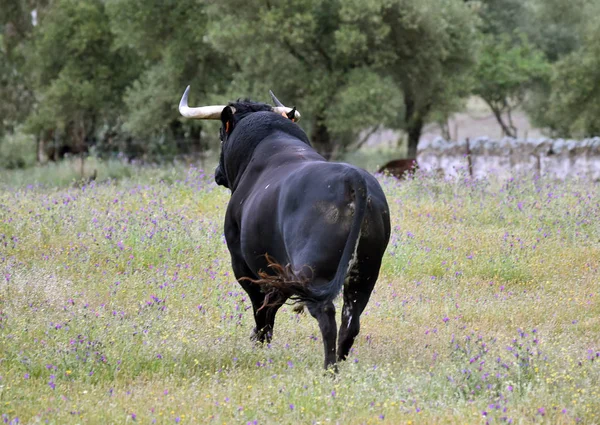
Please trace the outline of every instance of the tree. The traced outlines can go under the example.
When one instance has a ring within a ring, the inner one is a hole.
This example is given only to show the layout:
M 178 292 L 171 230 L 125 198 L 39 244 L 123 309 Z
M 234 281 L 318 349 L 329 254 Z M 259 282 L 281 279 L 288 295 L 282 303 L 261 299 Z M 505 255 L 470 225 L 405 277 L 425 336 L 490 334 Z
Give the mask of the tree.
M 357 150 L 365 144 L 373 133 L 382 128 L 399 127 L 396 121 L 398 113 L 403 110 L 403 96 L 391 78 L 382 76 L 367 67 L 351 70 L 346 77 L 344 85 L 339 89 L 325 115 L 328 128 L 332 135 L 341 142 L 334 145 L 332 157 L 336 157 L 343 152 L 352 152 Z
M 344 24 L 343 30 L 353 35 L 349 39 L 359 46 L 370 64 L 383 75 L 390 77 L 402 91 L 404 107 L 399 111 L 398 121 L 408 134 L 408 157 L 415 157 L 418 143 L 423 127 L 431 118 L 434 112 L 447 116 L 453 108 L 460 105 L 459 99 L 468 93 L 468 72 L 475 62 L 477 27 L 477 17 L 475 11 L 466 3 L 453 0 L 373 0 L 366 2 L 362 0 L 348 0 L 343 4 Z
M 582 42 L 582 47 L 565 57 L 556 64 L 551 83 L 551 94 L 548 104 L 547 118 L 556 134 L 563 137 L 585 137 L 600 136 L 600 18 L 597 12 L 588 24 Z
M 576 80 L 582 82 L 594 75 L 589 66 L 593 58 L 589 56 L 590 48 L 589 41 L 594 38 L 590 30 L 597 22 L 597 17 L 600 12 L 600 0 L 530 0 L 530 12 L 527 24 L 524 28 L 527 32 L 529 39 L 544 52 L 552 66 L 552 78 L 534 86 L 528 96 L 525 107 L 534 124 L 544 129 L 553 136 L 571 137 L 589 133 L 591 121 L 586 118 L 582 121 L 575 118 L 578 113 L 580 104 L 587 104 L 594 110 L 594 104 L 588 102 L 590 98 L 582 93 L 589 89 L 579 86 Z M 589 95 L 593 99 L 593 84 Z M 583 103 L 574 102 L 579 98 Z
M 126 108 L 124 115 L 123 130 L 139 143 L 141 152 L 152 151 L 163 154 L 171 154 L 192 149 L 198 151 L 208 147 L 201 139 L 202 122 L 182 121 L 177 110 L 179 100 L 186 86 L 191 85 L 195 96 L 205 101 L 222 87 L 229 78 L 225 57 L 206 42 L 207 17 L 203 3 L 193 0 L 107 0 L 107 10 L 111 20 L 111 27 L 116 36 L 115 45 L 133 51 L 141 64 L 132 86 L 127 88 L 124 97 Z
M 6 36 L 0 35 L 0 99 L 3 99 L 0 103 L 0 139 L 6 132 L 11 133 L 14 129 L 18 122 L 20 122 L 27 113 L 27 109 L 31 104 L 31 97 L 26 88 L 26 82 L 22 72 L 22 57 L 18 54 L 12 53 L 4 41 Z
M 583 35 L 581 29 L 594 14 L 594 10 L 589 7 L 599 4 L 599 0 L 529 0 L 527 10 L 523 15 L 525 19 L 520 28 L 522 32 L 526 33 L 529 40 L 546 55 L 549 62 L 554 63 L 581 47 Z
M 214 6 L 211 39 L 218 49 L 229 52 L 232 63 L 240 70 L 237 75 L 254 89 L 266 90 L 265 80 L 286 97 L 311 105 L 310 124 L 311 139 L 318 149 L 327 156 L 332 152 L 344 150 L 340 146 L 357 146 L 349 141 L 356 138 L 358 131 L 379 122 L 391 127 L 405 129 L 409 136 L 409 155 L 414 155 L 423 126 L 438 104 L 448 108 L 461 90 L 457 83 L 474 62 L 474 41 L 476 17 L 469 6 L 455 0 L 434 1 L 396 0 L 353 0 L 343 1 L 304 0 L 290 8 L 290 2 L 274 1 L 258 4 L 239 1 Z M 362 111 L 357 111 L 357 97 L 362 103 Z M 373 90 L 368 90 L 365 81 L 372 85 Z
M 12 133 L 16 125 L 26 117 L 33 101 L 33 97 L 28 84 L 28 70 L 26 66 L 25 47 L 30 37 L 33 26 L 31 17 L 32 7 L 39 7 L 38 3 L 46 2 L 26 2 L 22 0 L 0 0 L 0 9 L 3 13 L 0 17 L 0 100 L 0 138 L 5 132 Z
M 130 54 L 124 49 L 113 49 L 113 37 L 102 0 L 92 0 L 85 2 L 73 0 L 57 0 L 40 19 L 38 26 L 34 28 L 32 45 L 27 63 L 34 70 L 33 74 L 36 105 L 28 120 L 28 128 L 35 134 L 40 135 L 41 149 L 45 149 L 43 144 L 61 136 L 69 150 L 77 152 L 85 151 L 94 139 L 100 127 L 115 125 L 121 106 L 121 94 L 131 80 Z
M 550 66 L 546 61 L 542 52 L 538 50 L 522 35 L 517 43 L 507 34 L 498 35 L 488 34 L 483 37 L 482 47 L 474 77 L 475 81 L 474 94 L 478 95 L 487 103 L 505 134 L 510 137 L 517 137 L 517 130 L 512 121 L 512 114 L 514 110 L 522 105 L 529 91 L 535 83 L 545 81 L 550 73 Z
M 208 36 L 216 50 L 225 54 L 229 66 L 234 72 L 227 95 L 246 93 L 264 101 L 268 89 L 272 89 L 283 102 L 299 106 L 304 117 L 300 125 L 308 127 L 312 144 L 327 158 L 339 153 L 349 146 L 362 129 L 382 123 L 397 127 L 396 119 L 400 105 L 401 94 L 392 80 L 374 72 L 369 61 L 366 40 L 349 26 L 341 27 L 342 15 L 346 2 L 331 0 L 303 0 L 291 6 L 288 1 L 278 0 L 260 3 L 236 0 L 225 3 L 215 3 L 209 10 L 212 22 Z M 356 2 L 356 11 L 374 18 L 373 24 L 377 26 L 377 17 Z
M 521 38 L 521 34 L 533 23 L 532 16 L 532 1 L 538 1 L 542 2 L 547 0 L 479 0 L 476 9 L 481 19 L 481 30 L 484 34 L 496 36 L 506 36 L 517 41 Z

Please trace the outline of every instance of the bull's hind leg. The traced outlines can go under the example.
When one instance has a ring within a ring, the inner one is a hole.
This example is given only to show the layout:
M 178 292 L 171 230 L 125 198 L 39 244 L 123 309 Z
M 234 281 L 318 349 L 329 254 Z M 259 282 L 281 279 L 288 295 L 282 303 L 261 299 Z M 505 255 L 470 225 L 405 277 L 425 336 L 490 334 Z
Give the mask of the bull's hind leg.
M 263 293 L 257 284 L 244 280 L 239 282 L 249 296 L 252 304 L 256 326 L 252 332 L 251 339 L 261 343 L 269 343 L 272 338 L 276 313 L 285 302 L 286 298 L 277 294 L 272 294 L 267 299 L 267 294 Z
M 337 327 L 335 317 L 335 308 L 332 302 L 322 304 L 306 303 L 307 307 L 312 316 L 317 319 L 322 335 L 324 346 L 325 359 L 324 364 L 325 369 L 335 366 L 336 360 L 336 341 Z
M 339 344 L 337 353 L 339 361 L 346 359 L 357 335 L 359 334 L 360 328 L 360 316 L 364 310 L 368 302 L 377 279 L 379 267 L 378 265 L 375 270 L 371 269 L 369 274 L 361 273 L 354 269 L 350 271 L 347 285 L 344 287 L 343 296 L 344 302 L 342 312 L 342 320 L 339 333 Z
M 254 330 L 252 338 L 258 342 L 263 343 L 270 343 L 273 335 L 274 326 L 276 313 L 285 302 L 287 298 L 275 293 L 275 296 L 267 298 L 263 293 L 263 303 L 259 306 L 255 306 L 254 301 L 253 303 L 254 315 L 256 324 L 256 328 Z
M 275 317 L 278 309 L 285 303 L 286 299 L 282 297 L 270 297 L 265 304 L 266 295 L 258 284 L 251 281 L 257 278 L 243 260 L 239 260 L 238 257 L 232 254 L 232 266 L 239 283 L 248 295 L 252 303 L 253 313 L 256 325 L 252 332 L 251 339 L 260 343 L 269 343 L 272 339 Z

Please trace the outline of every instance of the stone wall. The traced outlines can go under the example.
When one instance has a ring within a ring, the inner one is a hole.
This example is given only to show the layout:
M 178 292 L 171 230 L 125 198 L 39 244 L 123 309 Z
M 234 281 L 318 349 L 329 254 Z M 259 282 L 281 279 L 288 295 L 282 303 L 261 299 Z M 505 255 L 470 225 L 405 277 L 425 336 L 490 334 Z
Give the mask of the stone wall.
M 461 172 L 468 173 L 469 167 L 468 155 L 470 150 L 472 176 L 481 177 L 491 174 L 507 177 L 516 174 L 546 175 L 560 179 L 576 175 L 600 181 L 600 137 L 580 141 L 557 139 L 540 139 L 530 140 L 508 139 L 493 140 L 486 138 L 479 138 L 469 141 L 449 142 L 439 138 L 429 141 L 421 141 L 418 147 L 417 160 L 421 169 L 432 172 L 439 172 L 449 176 L 454 176 Z

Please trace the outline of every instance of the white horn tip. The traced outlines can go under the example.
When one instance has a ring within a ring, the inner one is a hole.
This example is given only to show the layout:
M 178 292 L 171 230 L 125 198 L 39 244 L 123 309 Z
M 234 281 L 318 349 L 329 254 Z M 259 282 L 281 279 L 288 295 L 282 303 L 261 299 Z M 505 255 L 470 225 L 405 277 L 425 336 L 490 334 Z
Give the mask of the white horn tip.
M 189 84 L 186 88 L 182 97 L 179 104 L 179 111 L 181 115 L 185 117 L 189 117 L 188 104 L 188 98 L 190 89 L 190 85 Z

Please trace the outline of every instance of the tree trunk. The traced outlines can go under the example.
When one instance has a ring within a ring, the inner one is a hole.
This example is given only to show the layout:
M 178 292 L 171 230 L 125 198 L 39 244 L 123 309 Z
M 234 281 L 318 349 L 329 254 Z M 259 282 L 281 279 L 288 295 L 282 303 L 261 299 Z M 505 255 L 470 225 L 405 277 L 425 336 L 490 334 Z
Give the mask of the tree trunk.
M 37 138 L 37 159 L 38 163 L 42 165 L 46 164 L 49 160 L 48 149 L 48 143 L 51 137 L 50 136 L 49 131 L 41 131 Z
M 438 124 L 442 138 L 447 141 L 451 141 L 452 140 L 452 136 L 450 130 L 449 122 L 448 118 L 446 118 L 439 121 Z
M 329 131 L 325 123 L 324 119 L 323 114 L 317 114 L 317 116 L 315 117 L 313 129 L 311 135 L 311 142 L 313 146 L 325 159 L 329 160 L 331 159 L 334 148 Z
M 198 158 L 200 162 L 200 167 L 203 171 L 206 167 L 206 163 L 207 153 L 209 148 L 205 142 L 202 137 L 202 126 L 193 126 L 190 128 L 189 139 L 192 145 L 192 149 L 190 151 L 194 158 Z
M 202 125 L 197 127 L 192 127 L 190 134 L 194 148 L 194 153 L 202 153 L 206 152 L 209 148 L 205 142 L 202 138 Z
M 412 159 L 416 158 L 418 144 L 424 124 L 424 117 L 428 112 L 429 106 L 427 105 L 421 110 L 418 109 L 415 101 L 408 93 L 405 96 L 405 117 L 406 129 L 408 136 L 408 144 L 407 157 Z
M 500 126 L 502 130 L 504 135 L 512 138 L 516 138 L 517 134 L 517 130 L 512 123 L 512 119 L 509 112 L 509 123 L 505 122 L 503 116 L 502 118 L 503 109 L 497 106 L 492 102 L 484 99 L 492 111 L 496 120 Z
M 417 154 L 417 149 L 423 126 L 422 118 L 410 125 L 407 130 L 408 134 L 408 145 L 407 158 L 416 158 Z
M 510 136 L 516 138 L 517 138 L 518 134 L 518 130 L 515 126 L 512 119 L 512 109 L 508 104 L 506 111 L 507 109 L 508 124 L 510 129 L 511 129 L 513 136 Z

